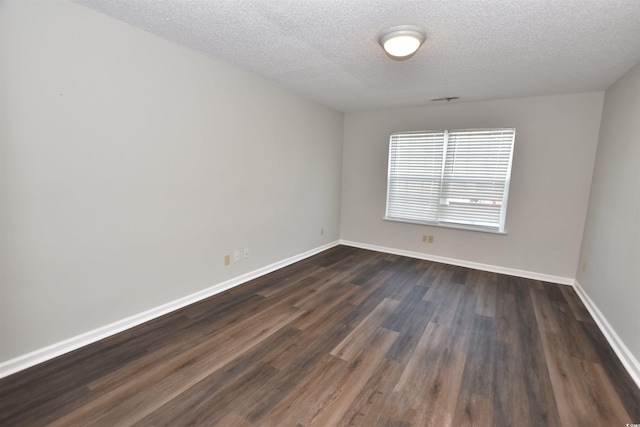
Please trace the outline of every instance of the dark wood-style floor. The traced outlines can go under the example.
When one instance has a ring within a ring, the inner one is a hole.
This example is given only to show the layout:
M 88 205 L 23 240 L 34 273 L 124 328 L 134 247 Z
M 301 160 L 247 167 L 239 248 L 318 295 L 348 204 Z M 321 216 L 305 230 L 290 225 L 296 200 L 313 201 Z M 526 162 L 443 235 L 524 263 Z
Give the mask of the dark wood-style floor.
M 33 368 L 0 380 L 0 425 L 121 426 L 194 425 L 217 426 L 549 426 L 620 426 L 640 420 L 640 393 L 570 287 L 340 246 L 181 310 Z

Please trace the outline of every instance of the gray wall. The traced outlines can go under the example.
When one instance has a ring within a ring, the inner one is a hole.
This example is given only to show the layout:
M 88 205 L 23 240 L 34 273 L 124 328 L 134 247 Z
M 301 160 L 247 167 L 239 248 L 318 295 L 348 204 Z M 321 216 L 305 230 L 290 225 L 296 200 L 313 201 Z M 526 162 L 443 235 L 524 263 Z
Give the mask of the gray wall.
M 168 42 L 76 4 L 65 2 L 11 2 L 0 4 L 2 56 L 0 95 L 2 106 L 0 142 L 0 239 L 1 243 L 0 362 L 127 317 L 339 239 L 339 224 L 343 114 L 303 99 L 268 82 Z M 249 247 L 250 257 L 224 268 L 223 255 Z
M 640 235 L 640 63 L 606 90 L 599 141 L 586 223 L 580 257 L 580 263 L 576 274 L 577 280 L 634 356 L 640 362 Z
M 433 106 L 349 113 L 345 117 L 341 233 L 342 239 L 368 244 L 551 276 L 571 282 L 575 274 L 585 217 L 602 108 L 603 92 L 467 103 L 456 103 Z M 384 221 L 389 132 L 401 131 L 475 128 L 480 127 L 517 127 L 506 225 L 507 235 L 502 235 Z M 424 244 L 421 239 L 423 234 L 435 235 L 435 244 Z

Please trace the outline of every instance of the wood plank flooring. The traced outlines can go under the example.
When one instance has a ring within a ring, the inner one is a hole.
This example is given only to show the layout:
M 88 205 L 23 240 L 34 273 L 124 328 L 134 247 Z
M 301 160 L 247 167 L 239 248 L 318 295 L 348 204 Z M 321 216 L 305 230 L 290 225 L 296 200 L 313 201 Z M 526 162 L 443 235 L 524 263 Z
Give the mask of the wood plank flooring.
M 640 394 L 573 290 L 568 287 L 347 247 L 339 246 L 173 313 L 35 367 L 0 380 L 0 426 L 171 426 L 194 425 L 217 426 L 397 426 L 619 426 L 640 422 Z

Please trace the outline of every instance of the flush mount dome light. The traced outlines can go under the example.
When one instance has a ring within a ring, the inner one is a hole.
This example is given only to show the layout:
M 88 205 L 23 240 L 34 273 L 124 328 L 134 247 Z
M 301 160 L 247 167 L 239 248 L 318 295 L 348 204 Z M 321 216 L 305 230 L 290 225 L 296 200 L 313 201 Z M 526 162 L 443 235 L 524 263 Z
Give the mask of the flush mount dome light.
M 422 28 L 409 25 L 402 25 L 389 28 L 379 33 L 378 38 L 379 42 L 388 55 L 396 59 L 405 59 L 414 54 L 426 39 L 426 33 Z

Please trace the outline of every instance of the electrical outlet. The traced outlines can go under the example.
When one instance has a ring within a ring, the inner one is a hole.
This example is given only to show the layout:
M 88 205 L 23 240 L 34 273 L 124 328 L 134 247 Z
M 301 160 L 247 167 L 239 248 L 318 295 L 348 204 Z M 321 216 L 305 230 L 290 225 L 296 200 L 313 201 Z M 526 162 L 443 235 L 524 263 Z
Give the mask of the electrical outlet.
M 249 248 L 244 248 L 243 254 L 244 258 L 248 258 L 249 256 Z
M 224 258 L 224 265 L 226 266 L 230 265 L 230 255 L 225 255 Z
M 432 235 L 423 235 L 422 238 L 422 242 L 426 243 L 430 243 L 430 244 L 434 243 L 434 236 Z
M 234 262 L 239 262 L 240 260 L 240 251 L 234 251 Z

